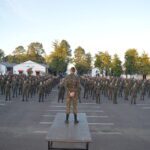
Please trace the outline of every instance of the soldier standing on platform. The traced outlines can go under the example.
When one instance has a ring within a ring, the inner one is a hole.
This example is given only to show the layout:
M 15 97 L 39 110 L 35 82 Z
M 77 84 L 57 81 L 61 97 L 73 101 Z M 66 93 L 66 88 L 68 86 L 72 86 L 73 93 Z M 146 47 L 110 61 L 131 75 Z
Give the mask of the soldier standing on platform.
M 65 84 L 67 92 L 66 99 L 66 118 L 65 122 L 68 123 L 69 123 L 69 118 L 71 103 L 73 103 L 74 121 L 74 123 L 79 123 L 79 121 L 77 119 L 77 111 L 78 95 L 78 90 L 80 85 L 80 81 L 78 76 L 76 75 L 75 74 L 76 69 L 73 66 L 70 70 L 70 74 L 65 78 Z

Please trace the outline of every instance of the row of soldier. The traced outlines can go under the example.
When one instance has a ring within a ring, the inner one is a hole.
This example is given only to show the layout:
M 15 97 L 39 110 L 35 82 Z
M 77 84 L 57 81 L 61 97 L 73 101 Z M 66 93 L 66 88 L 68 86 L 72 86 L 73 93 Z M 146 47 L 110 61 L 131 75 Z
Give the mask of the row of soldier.
M 150 80 L 143 80 L 133 79 L 117 78 L 113 77 L 109 78 L 101 77 L 90 77 L 84 76 L 82 77 L 81 78 L 81 83 L 84 89 L 84 98 L 88 99 L 89 97 L 94 100 L 95 98 L 97 103 L 100 103 L 101 99 L 101 95 L 102 95 L 109 99 L 107 100 L 112 100 L 114 104 L 117 104 L 117 98 L 119 97 L 125 100 L 130 100 L 131 104 L 136 104 L 136 101 L 139 96 L 140 101 L 141 100 L 144 100 L 144 98 L 147 94 L 148 97 L 150 97 Z
M 96 103 L 100 103 L 102 95 L 108 99 L 108 100 L 112 100 L 114 104 L 117 104 L 117 99 L 120 98 L 124 99 L 125 100 L 130 100 L 131 104 L 136 104 L 137 97 L 139 96 L 139 99 L 143 101 L 146 94 L 150 97 L 150 80 L 146 80 L 130 79 L 118 78 L 114 77 L 108 78 L 100 77 L 96 77 L 82 76 L 80 79 L 83 90 L 84 88 L 83 97 L 84 99 L 88 99 L 90 96 L 90 99 L 96 100 Z M 58 92 L 58 102 L 60 102 L 60 100 L 63 102 L 65 94 L 65 89 L 64 80 L 66 79 L 62 79 L 59 84 L 58 87 L 59 91 Z M 78 90 L 78 97 L 80 103 L 81 101 L 81 85 Z
M 22 97 L 22 101 L 28 101 L 30 97 L 31 98 L 37 94 L 38 94 L 38 96 L 39 102 L 44 101 L 44 97 L 45 99 L 50 93 L 53 87 L 57 84 L 58 84 L 59 79 L 57 78 L 59 77 L 55 77 L 51 75 L 41 76 L 35 76 L 17 75 L 1 75 L 0 78 L 0 91 L 1 95 L 5 95 L 5 100 L 7 101 L 12 99 L 10 98 L 15 98 L 19 96 L 17 95 L 21 95 Z

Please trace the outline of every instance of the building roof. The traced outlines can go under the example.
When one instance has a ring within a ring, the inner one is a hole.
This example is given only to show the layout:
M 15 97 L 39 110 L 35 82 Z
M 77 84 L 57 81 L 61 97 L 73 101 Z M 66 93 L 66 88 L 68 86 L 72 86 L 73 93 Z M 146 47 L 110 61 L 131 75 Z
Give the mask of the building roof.
M 48 68 L 50 67 L 46 64 L 42 64 L 29 60 L 28 61 L 18 64 L 16 64 L 16 66 L 22 64 L 28 64 L 32 63 L 41 65 L 47 68 Z
M 11 68 L 17 64 L 14 63 L 2 62 L 0 62 L 0 64 L 1 64 L 7 67 L 11 67 Z

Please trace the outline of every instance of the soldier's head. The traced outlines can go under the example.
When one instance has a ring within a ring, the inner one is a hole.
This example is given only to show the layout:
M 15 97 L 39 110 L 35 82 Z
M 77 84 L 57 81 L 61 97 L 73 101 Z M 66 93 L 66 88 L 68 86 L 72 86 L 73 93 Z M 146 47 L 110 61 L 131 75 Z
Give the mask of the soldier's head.
M 71 73 L 75 73 L 76 71 L 75 67 L 71 67 L 70 72 Z

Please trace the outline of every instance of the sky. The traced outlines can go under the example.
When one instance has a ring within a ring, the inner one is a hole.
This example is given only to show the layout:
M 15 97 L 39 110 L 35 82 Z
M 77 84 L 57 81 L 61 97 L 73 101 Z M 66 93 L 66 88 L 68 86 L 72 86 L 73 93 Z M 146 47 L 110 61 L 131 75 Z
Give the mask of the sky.
M 150 0 L 0 0 L 0 49 L 4 50 L 6 55 L 11 53 L 17 46 L 21 45 L 26 48 L 32 42 L 38 42 L 42 43 L 45 50 L 48 55 L 53 49 L 51 44 L 56 40 L 60 41 L 63 40 L 67 40 L 70 45 L 72 50 L 80 46 L 84 48 L 86 52 L 91 52 L 92 56 L 93 56 L 100 51 L 108 51 L 111 55 L 118 54 L 123 61 L 125 51 L 130 48 L 136 48 L 140 54 L 144 51 L 150 54 Z

